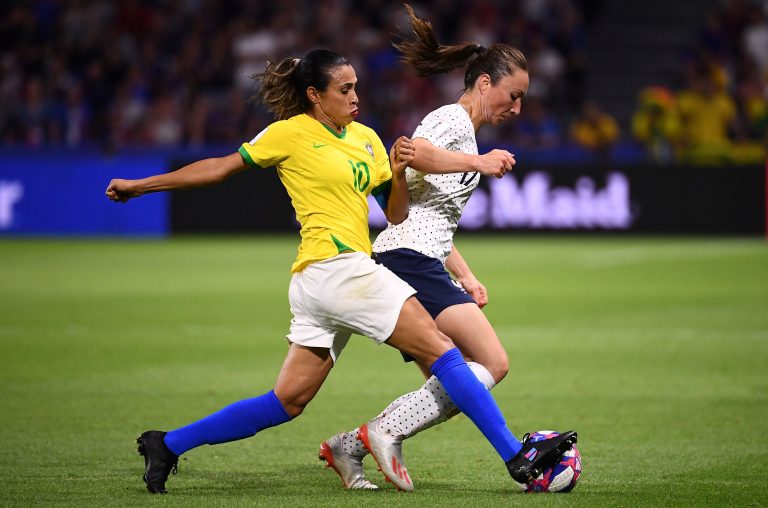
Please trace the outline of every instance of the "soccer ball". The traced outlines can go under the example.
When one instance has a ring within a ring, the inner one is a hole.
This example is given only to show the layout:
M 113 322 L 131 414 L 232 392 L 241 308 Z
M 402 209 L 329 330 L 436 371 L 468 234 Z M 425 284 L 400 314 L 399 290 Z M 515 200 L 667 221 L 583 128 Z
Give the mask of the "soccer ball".
M 580 452 L 575 445 L 564 454 L 560 462 L 556 466 L 545 469 L 539 477 L 529 484 L 518 484 L 523 491 L 528 492 L 553 492 L 565 493 L 571 491 L 576 485 L 580 476 L 582 468 Z M 559 433 L 553 431 L 543 430 L 531 434 L 529 439 L 534 442 L 544 440 L 558 435 Z

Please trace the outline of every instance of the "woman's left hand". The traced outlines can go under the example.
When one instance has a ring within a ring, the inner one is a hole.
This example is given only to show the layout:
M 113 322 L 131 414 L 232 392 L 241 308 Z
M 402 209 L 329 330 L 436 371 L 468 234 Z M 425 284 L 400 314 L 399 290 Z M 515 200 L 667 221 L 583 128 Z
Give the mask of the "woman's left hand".
M 480 308 L 483 308 L 488 302 L 488 295 L 487 290 L 475 277 L 466 277 L 468 278 L 463 278 L 458 281 L 467 292 L 475 301 Z

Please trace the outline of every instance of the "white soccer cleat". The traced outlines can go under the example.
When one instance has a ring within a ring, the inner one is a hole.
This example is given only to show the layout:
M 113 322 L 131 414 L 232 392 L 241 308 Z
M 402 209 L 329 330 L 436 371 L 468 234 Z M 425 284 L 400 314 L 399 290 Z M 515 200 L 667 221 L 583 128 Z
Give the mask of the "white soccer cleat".
M 400 490 L 410 492 L 414 490 L 413 485 L 403 461 L 401 448 L 403 437 L 399 436 L 392 436 L 379 431 L 379 420 L 375 419 L 368 423 L 361 426 L 358 431 L 358 439 L 362 441 L 365 447 L 378 464 L 380 470 L 385 476 L 387 481 L 392 483 Z
M 332 468 L 341 478 L 346 489 L 354 489 L 371 490 L 378 489 L 378 486 L 365 479 L 363 467 L 363 458 L 344 452 L 342 442 L 345 433 L 340 433 L 323 442 L 320 446 L 319 455 L 319 459 L 326 462 L 326 467 Z

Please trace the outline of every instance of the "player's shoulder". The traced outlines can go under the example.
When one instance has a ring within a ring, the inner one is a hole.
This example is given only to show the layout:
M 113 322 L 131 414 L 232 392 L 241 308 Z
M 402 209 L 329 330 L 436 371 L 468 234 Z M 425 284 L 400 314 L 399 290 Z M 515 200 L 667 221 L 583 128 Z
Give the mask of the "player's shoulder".
M 255 145 L 257 141 L 265 137 L 269 133 L 269 137 L 265 138 L 265 141 L 273 140 L 276 138 L 283 139 L 292 132 L 296 130 L 296 123 L 292 121 L 294 117 L 283 120 L 278 120 L 269 124 L 252 138 L 248 143 L 252 145 Z
M 416 133 L 430 133 L 436 136 L 442 136 L 449 132 L 459 133 L 464 131 L 471 125 L 471 121 L 463 107 L 459 104 L 453 103 L 441 107 L 434 110 L 425 116 L 416 129 Z
M 365 141 L 366 143 L 370 143 L 372 146 L 383 145 L 382 141 L 376 132 L 371 128 L 363 124 L 352 121 L 347 127 L 348 136 L 358 138 Z
M 305 114 L 299 114 L 285 119 L 276 121 L 269 126 L 272 127 L 283 132 L 296 132 L 305 128 L 312 123 L 310 117 Z
M 443 106 L 429 113 L 420 123 L 415 130 L 414 137 L 423 137 L 429 140 L 434 144 L 444 147 L 458 139 L 463 139 L 474 135 L 474 130 L 466 110 L 460 105 L 455 103 Z
M 453 124 L 463 122 L 466 116 L 466 112 L 462 106 L 456 103 L 452 103 L 440 107 L 430 112 L 424 117 L 424 121 L 427 122 L 441 121 Z
M 347 127 L 348 131 L 357 135 L 368 137 L 373 137 L 378 138 L 378 134 L 370 127 L 364 124 L 358 122 L 352 121 Z
M 270 126 L 270 128 L 280 131 L 282 133 L 291 133 L 289 132 L 298 133 L 307 130 L 311 130 L 317 127 L 316 121 L 306 114 L 302 113 L 293 116 L 286 119 L 274 121 Z

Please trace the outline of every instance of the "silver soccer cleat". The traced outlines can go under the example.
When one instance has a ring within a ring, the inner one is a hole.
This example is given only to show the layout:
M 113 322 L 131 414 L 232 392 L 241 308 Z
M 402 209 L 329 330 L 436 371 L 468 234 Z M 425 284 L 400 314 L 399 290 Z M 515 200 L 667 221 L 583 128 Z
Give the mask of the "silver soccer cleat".
M 345 433 L 340 433 L 323 442 L 320 446 L 319 455 L 319 459 L 326 462 L 326 467 L 330 467 L 340 476 L 346 489 L 362 489 L 371 490 L 378 489 L 378 486 L 365 479 L 363 467 L 363 458 L 354 456 L 343 451 L 342 441 Z
M 375 419 L 368 423 L 361 426 L 358 431 L 358 439 L 362 441 L 365 447 L 378 464 L 380 470 L 385 476 L 387 481 L 393 483 L 399 490 L 411 492 L 415 489 L 403 461 L 401 448 L 403 437 L 399 436 L 391 436 L 380 431 L 378 426 L 379 420 Z

